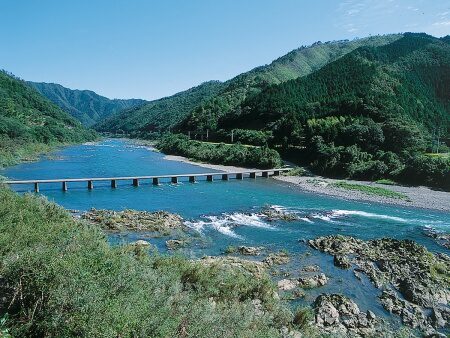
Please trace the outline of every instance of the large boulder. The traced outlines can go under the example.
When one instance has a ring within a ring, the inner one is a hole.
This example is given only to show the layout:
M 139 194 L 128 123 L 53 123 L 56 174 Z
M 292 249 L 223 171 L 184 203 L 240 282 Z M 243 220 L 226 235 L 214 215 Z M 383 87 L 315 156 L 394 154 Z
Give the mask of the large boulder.
M 342 295 L 336 294 L 322 294 L 316 298 L 314 304 L 315 318 L 315 322 L 318 328 L 322 331 L 329 334 L 329 333 L 355 336 L 366 336 L 375 332 L 378 321 L 374 313 L 370 311 L 362 312 L 354 301 Z
M 238 248 L 238 252 L 243 255 L 253 256 L 257 256 L 261 254 L 262 250 L 264 250 L 264 248 L 262 247 L 241 246 L 239 247 Z
M 303 288 L 311 288 L 323 286 L 327 284 L 328 283 L 328 279 L 326 275 L 322 273 L 316 275 L 305 277 L 300 277 L 298 280 L 298 285 Z

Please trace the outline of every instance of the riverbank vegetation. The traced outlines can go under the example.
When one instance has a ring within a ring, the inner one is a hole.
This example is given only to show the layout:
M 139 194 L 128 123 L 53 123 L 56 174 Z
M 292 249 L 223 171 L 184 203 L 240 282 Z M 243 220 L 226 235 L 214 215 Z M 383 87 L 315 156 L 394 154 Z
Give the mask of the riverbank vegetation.
M 353 191 L 357 191 L 372 195 L 397 199 L 408 199 L 408 197 L 404 194 L 393 191 L 385 188 L 365 185 L 359 184 L 353 184 L 341 181 L 333 183 L 332 182 L 332 186 L 339 188 Z
M 0 71 L 0 167 L 14 164 L 24 160 L 34 159 L 36 155 L 50 150 L 59 145 L 82 142 L 95 139 L 96 133 L 83 127 L 80 123 L 42 96 L 23 81 L 4 71 Z
M 184 156 L 197 161 L 201 161 L 216 164 L 233 165 L 245 167 L 268 168 L 276 168 L 282 165 L 281 157 L 276 151 L 265 146 L 260 147 L 252 146 L 246 146 L 239 143 L 234 144 L 214 143 L 210 143 L 191 140 L 186 136 L 178 134 L 168 134 L 159 139 L 156 145 L 158 149 L 167 154 Z
M 282 328 L 294 328 L 292 314 L 275 295 L 275 287 L 265 273 L 255 276 L 240 269 L 235 269 L 218 264 L 189 261 L 180 257 L 166 257 L 134 247 L 124 246 L 111 247 L 98 227 L 73 219 L 64 209 L 39 197 L 32 195 L 19 196 L 3 186 L 0 190 L 0 258 L 0 288 L 2 296 L 0 300 L 0 318 L 7 318 L 1 329 L 15 337 L 123 337 L 136 336 L 159 337 L 280 337 Z
M 450 45 L 447 38 L 440 39 L 424 34 L 405 33 L 400 38 L 384 45 L 358 48 L 306 76 L 263 88 L 259 94 L 247 95 L 242 103 L 227 113 L 221 112 L 211 124 L 211 113 L 201 116 L 202 110 L 194 111 L 181 127 L 192 129 L 196 124 L 191 121 L 206 121 L 204 129 L 209 128 L 210 135 L 229 133 L 233 130 L 246 130 L 245 134 L 271 135 L 262 141 L 278 151 L 289 160 L 308 167 L 315 173 L 331 177 L 371 180 L 390 179 L 402 183 L 450 189 L 450 161 L 448 157 L 428 154 L 449 152 L 445 142 L 449 138 L 450 123 L 448 90 L 450 83 L 447 74 L 450 67 Z

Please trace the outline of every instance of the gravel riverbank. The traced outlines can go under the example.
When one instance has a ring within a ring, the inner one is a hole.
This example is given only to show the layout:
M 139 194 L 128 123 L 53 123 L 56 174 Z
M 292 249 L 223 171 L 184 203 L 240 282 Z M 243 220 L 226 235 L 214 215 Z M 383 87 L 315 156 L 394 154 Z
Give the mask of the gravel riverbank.
M 422 186 L 414 187 L 395 185 L 386 185 L 373 182 L 363 181 L 345 180 L 346 183 L 363 185 L 382 188 L 405 195 L 405 199 L 387 197 L 385 196 L 373 195 L 359 191 L 350 190 L 334 186 L 333 183 L 342 182 L 341 180 L 319 177 L 295 176 L 281 176 L 276 179 L 289 183 L 295 188 L 315 193 L 346 199 L 351 200 L 363 201 L 397 205 L 450 212 L 450 192 L 433 190 Z
M 433 190 L 424 186 L 415 187 L 395 185 L 386 185 L 373 182 L 350 180 L 341 180 L 326 178 L 318 176 L 279 176 L 273 178 L 290 184 L 292 188 L 310 192 L 344 199 L 368 202 L 372 202 L 411 207 L 450 212 L 450 192 Z M 338 182 L 345 182 L 351 184 L 357 184 L 382 188 L 405 195 L 405 199 L 369 194 L 364 192 L 345 189 L 333 185 Z M 215 170 L 231 172 L 255 168 L 247 168 L 195 162 L 181 156 L 166 155 L 164 159 L 183 162 Z

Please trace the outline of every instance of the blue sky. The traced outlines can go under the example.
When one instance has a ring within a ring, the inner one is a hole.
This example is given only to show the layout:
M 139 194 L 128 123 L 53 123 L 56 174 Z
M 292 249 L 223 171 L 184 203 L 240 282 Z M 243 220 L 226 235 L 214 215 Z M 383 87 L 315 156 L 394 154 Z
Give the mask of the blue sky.
M 410 31 L 424 32 L 437 36 L 450 35 L 450 2 L 446 0 L 321 0 L 150 0 L 0 0 L 0 67 L 28 80 L 59 83 L 70 88 L 89 89 L 111 98 L 139 98 L 152 99 L 170 95 L 208 80 L 226 80 L 240 73 L 271 61 L 297 47 L 319 41 L 349 39 L 371 35 Z

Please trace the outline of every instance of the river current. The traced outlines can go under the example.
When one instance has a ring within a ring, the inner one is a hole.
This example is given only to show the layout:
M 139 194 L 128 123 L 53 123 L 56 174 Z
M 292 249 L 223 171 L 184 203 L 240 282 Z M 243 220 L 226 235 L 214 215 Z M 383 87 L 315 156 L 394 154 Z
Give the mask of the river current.
M 310 303 L 321 292 L 339 292 L 350 296 L 364 309 L 369 309 L 381 315 L 387 315 L 375 299 L 379 292 L 365 277 L 359 282 L 350 271 L 337 269 L 333 264 L 333 257 L 313 250 L 307 245 L 306 240 L 325 235 L 336 234 L 348 235 L 363 239 L 390 237 L 415 240 L 434 252 L 450 252 L 425 235 L 426 230 L 431 228 L 437 231 L 450 232 L 450 214 L 441 212 L 343 200 L 304 192 L 286 183 L 264 178 L 223 181 L 218 178 L 213 182 L 200 181 L 194 185 L 183 178 L 178 186 L 162 181 L 160 186 L 153 186 L 150 182 L 142 181 L 140 187 L 133 187 L 130 182 L 118 182 L 118 189 L 112 189 L 109 182 L 96 182 L 93 190 L 88 190 L 85 183 L 69 183 L 68 192 L 62 192 L 60 184 L 43 184 L 40 188 L 43 195 L 68 209 L 87 210 L 93 207 L 118 210 L 131 209 L 154 211 L 164 210 L 180 214 L 186 221 L 187 225 L 203 239 L 199 243 L 184 249 L 183 254 L 193 258 L 205 255 L 220 255 L 230 245 L 262 246 L 271 251 L 287 250 L 291 257 L 291 264 L 283 268 L 299 270 L 302 266 L 317 264 L 331 279 L 329 284 L 319 289 L 312 289 L 301 302 Z M 108 139 L 100 142 L 66 147 L 36 162 L 20 164 L 9 168 L 0 173 L 12 179 L 42 179 L 57 178 L 131 176 L 213 172 L 213 170 L 194 165 L 165 159 L 164 155 L 128 140 Z M 260 214 L 261 209 L 268 206 L 284 209 L 300 216 L 298 221 L 269 221 Z M 164 238 L 149 238 L 143 233 L 128 233 L 124 235 L 110 235 L 111 243 L 124 242 L 145 239 L 156 245 L 161 251 L 165 251 Z M 13 188 L 20 192 L 31 191 L 33 186 L 18 186 Z

